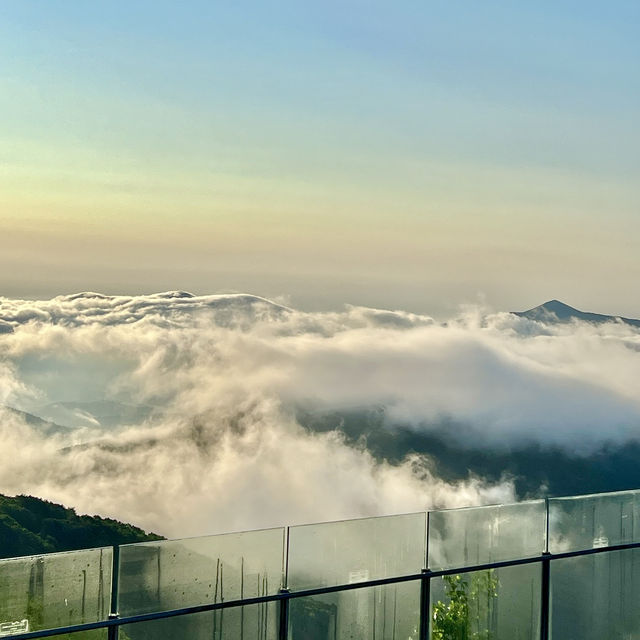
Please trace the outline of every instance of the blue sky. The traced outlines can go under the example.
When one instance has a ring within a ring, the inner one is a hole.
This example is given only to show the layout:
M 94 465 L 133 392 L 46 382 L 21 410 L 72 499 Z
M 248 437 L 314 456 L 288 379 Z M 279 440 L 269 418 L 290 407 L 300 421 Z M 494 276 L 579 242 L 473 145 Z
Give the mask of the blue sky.
M 346 302 L 438 312 L 481 298 L 500 308 L 522 308 L 553 297 L 590 309 L 640 316 L 640 304 L 629 295 L 638 279 L 639 197 L 639 5 L 629 2 L 459 2 L 204 3 L 206 2 L 4 2 L 0 8 L 0 214 L 5 232 L 0 239 L 0 291 L 6 295 L 45 296 L 84 289 L 131 293 L 180 288 L 202 293 L 237 289 L 268 296 L 290 296 L 292 303 L 309 308 L 337 307 Z

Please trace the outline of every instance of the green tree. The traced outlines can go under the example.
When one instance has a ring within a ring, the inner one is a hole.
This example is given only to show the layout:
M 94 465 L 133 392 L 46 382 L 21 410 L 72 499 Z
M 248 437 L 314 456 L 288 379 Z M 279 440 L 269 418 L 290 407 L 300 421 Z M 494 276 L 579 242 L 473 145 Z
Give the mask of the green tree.
M 495 600 L 497 596 L 499 583 L 494 570 L 473 574 L 470 582 L 460 575 L 442 576 L 446 585 L 445 590 L 448 602 L 439 601 L 434 605 L 433 614 L 432 640 L 492 640 L 493 634 L 490 628 L 494 610 Z

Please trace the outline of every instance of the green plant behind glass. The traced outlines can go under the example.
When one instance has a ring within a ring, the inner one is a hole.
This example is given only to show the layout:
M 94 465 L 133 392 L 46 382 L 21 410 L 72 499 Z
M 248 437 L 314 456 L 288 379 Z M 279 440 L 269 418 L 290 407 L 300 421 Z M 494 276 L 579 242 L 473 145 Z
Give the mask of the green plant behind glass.
M 499 583 L 494 570 L 485 571 L 472 575 L 471 582 L 459 575 L 443 576 L 443 580 L 446 584 L 445 590 L 448 602 L 438 601 L 433 608 L 432 640 L 492 640 L 493 636 L 491 629 Z

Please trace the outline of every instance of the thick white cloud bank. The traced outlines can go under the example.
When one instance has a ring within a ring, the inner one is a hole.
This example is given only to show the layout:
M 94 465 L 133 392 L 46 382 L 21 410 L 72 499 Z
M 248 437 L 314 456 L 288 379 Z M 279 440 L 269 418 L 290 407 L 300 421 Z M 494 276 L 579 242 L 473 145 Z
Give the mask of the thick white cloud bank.
M 398 422 L 426 430 L 446 417 L 465 427 L 448 435 L 472 446 L 493 447 L 539 442 L 588 453 L 608 441 L 620 443 L 640 436 L 640 331 L 619 323 L 545 325 L 508 314 L 469 311 L 443 325 L 416 314 L 353 308 L 334 313 L 302 313 L 251 295 L 199 296 L 177 292 L 139 297 L 110 297 L 87 293 L 38 302 L 0 299 L 0 403 L 75 427 L 58 433 L 5 410 L 0 416 L 0 493 L 29 493 L 76 507 L 79 511 L 120 518 L 173 537 L 298 522 L 409 511 L 436 506 L 459 506 L 513 499 L 513 487 L 507 480 L 492 487 L 477 479 L 452 484 L 434 476 L 427 461 L 415 455 L 396 465 L 374 460 L 365 449 L 348 445 L 335 433 L 310 433 L 295 422 L 293 407 L 301 405 L 327 411 L 384 406 L 390 429 Z M 122 409 L 146 406 L 146 414 Z M 120 418 L 106 415 L 121 408 Z

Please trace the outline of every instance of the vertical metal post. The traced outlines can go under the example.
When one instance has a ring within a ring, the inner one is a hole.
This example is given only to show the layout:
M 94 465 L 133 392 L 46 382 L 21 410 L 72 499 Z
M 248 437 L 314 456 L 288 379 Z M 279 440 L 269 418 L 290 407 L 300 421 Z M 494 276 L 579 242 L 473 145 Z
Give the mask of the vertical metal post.
M 284 532 L 283 549 L 283 564 L 282 587 L 278 593 L 285 594 L 290 593 L 288 585 L 289 552 L 290 528 L 287 526 Z M 286 597 L 280 600 L 279 607 L 279 627 L 278 640 L 287 640 L 289 629 L 289 598 Z
M 420 599 L 420 625 L 419 640 L 428 640 L 430 631 L 430 601 L 431 579 L 431 573 L 429 569 L 423 569 L 422 572 Z
M 286 597 L 280 600 L 279 632 L 278 636 L 278 640 L 287 640 L 288 636 L 289 616 L 289 598 Z M 282 588 L 278 593 L 285 594 L 290 593 L 288 589 Z
M 550 558 L 546 557 L 542 562 L 541 602 L 540 629 L 540 636 L 541 640 L 549 640 L 550 635 L 549 631 L 550 625 Z M 549 552 L 544 552 L 543 556 L 550 556 Z
M 118 596 L 119 574 L 119 546 L 115 545 L 113 549 L 112 576 L 111 585 L 111 600 L 109 618 L 111 620 L 118 619 Z M 119 634 L 119 625 L 113 625 L 108 628 L 108 640 L 118 640 Z
M 244 555 L 241 558 L 240 583 L 240 599 L 243 600 L 244 598 Z M 240 640 L 244 640 L 244 607 L 240 607 Z
M 545 511 L 546 517 L 545 528 L 545 549 L 543 553 L 544 558 L 541 564 L 541 602 L 540 625 L 540 636 L 541 640 L 549 640 L 550 634 L 550 565 L 549 540 L 549 500 L 547 496 L 545 499 Z
M 422 576 L 420 586 L 420 609 L 419 632 L 419 640 L 429 640 L 430 628 L 431 571 L 429 569 L 429 541 L 430 519 L 430 512 L 427 511 L 426 515 L 425 530 L 425 561 L 424 568 L 421 572 Z
M 547 554 L 549 551 L 549 541 L 550 519 L 550 515 L 549 498 L 545 496 L 545 548 L 544 550 Z

